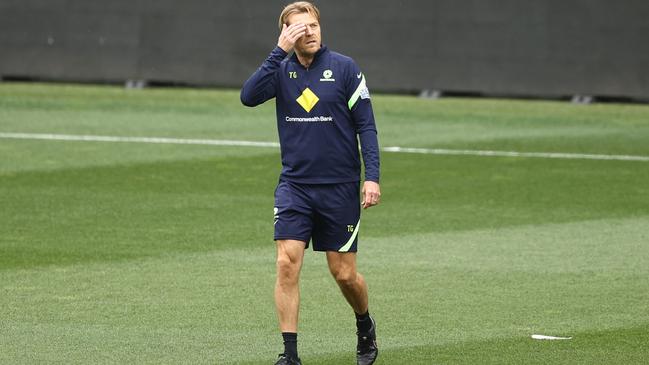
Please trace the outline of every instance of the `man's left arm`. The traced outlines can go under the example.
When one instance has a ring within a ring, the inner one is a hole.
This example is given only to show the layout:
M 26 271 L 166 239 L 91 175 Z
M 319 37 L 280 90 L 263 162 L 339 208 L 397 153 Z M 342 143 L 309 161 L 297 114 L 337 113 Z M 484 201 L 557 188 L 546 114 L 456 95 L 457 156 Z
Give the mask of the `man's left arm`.
M 352 92 L 348 102 L 348 106 L 351 112 L 359 138 L 365 169 L 365 180 L 362 191 L 363 199 L 363 208 L 365 209 L 378 204 L 380 201 L 380 188 L 379 184 L 380 172 L 380 159 L 377 132 L 369 91 L 366 85 L 365 76 L 354 63 L 352 69 L 353 73 L 349 77 L 349 85 Z

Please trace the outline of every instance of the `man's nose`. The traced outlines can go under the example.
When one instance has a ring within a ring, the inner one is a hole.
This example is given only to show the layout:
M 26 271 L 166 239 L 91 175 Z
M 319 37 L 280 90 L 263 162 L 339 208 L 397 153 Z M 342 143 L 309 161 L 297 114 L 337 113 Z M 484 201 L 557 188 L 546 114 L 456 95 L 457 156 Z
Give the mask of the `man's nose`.
M 313 34 L 313 30 L 308 26 L 306 28 L 306 35 L 310 35 Z

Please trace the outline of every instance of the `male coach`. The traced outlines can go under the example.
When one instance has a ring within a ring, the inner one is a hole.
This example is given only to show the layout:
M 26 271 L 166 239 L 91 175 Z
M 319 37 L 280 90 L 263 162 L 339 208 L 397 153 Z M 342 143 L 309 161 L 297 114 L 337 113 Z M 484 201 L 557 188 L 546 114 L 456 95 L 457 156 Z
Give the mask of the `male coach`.
M 311 240 L 314 251 L 325 251 L 329 268 L 344 296 L 356 314 L 357 334 L 357 364 L 373 364 L 378 354 L 374 321 L 368 311 L 368 289 L 363 277 L 356 269 L 356 256 L 360 217 L 360 205 L 366 208 L 379 204 L 379 152 L 376 128 L 365 77 L 351 58 L 331 51 L 321 43 L 320 12 L 312 3 L 302 1 L 286 5 L 279 18 L 280 35 L 277 46 L 259 68 L 245 83 L 241 91 L 241 102 L 247 106 L 257 106 L 274 97 L 276 101 L 277 124 L 281 149 L 282 170 L 275 193 L 274 224 L 274 237 L 277 247 L 277 276 L 274 295 L 280 330 L 284 340 L 284 351 L 275 364 L 301 364 L 297 350 L 297 338 L 299 303 L 299 276 L 305 251 Z M 361 169 L 358 141 L 360 141 L 365 170 L 361 203 L 359 190 Z

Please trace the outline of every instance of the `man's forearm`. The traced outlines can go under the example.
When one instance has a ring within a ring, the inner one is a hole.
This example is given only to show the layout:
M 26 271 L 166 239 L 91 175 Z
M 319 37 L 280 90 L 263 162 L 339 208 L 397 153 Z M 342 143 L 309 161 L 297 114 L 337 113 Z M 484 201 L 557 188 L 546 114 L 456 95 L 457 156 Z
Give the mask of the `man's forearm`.
M 361 146 L 361 150 L 365 167 L 365 181 L 373 181 L 378 183 L 380 178 L 380 161 L 379 148 L 377 134 L 375 130 L 367 130 L 359 133 L 359 138 Z

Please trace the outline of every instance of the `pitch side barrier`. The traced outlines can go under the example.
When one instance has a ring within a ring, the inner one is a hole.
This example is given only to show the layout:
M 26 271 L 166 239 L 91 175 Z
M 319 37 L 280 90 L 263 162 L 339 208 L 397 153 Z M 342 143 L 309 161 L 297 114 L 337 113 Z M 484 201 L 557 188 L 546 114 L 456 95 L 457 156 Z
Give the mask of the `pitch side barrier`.
M 372 91 L 421 92 L 425 96 L 438 96 L 444 93 L 466 93 L 539 97 L 575 96 L 576 101 L 590 101 L 593 96 L 649 100 L 649 46 L 648 37 L 649 2 L 645 0 L 623 0 L 615 2 L 600 0 L 531 1 L 501 0 L 361 0 L 355 1 L 329 0 L 317 2 L 323 15 L 322 23 L 323 39 L 333 50 L 353 56 L 366 75 Z M 17 79 L 124 83 L 135 88 L 152 83 L 237 87 L 257 68 L 277 42 L 277 15 L 285 3 L 262 0 L 237 1 L 171 0 L 0 0 L 0 77 L 6 80 Z

